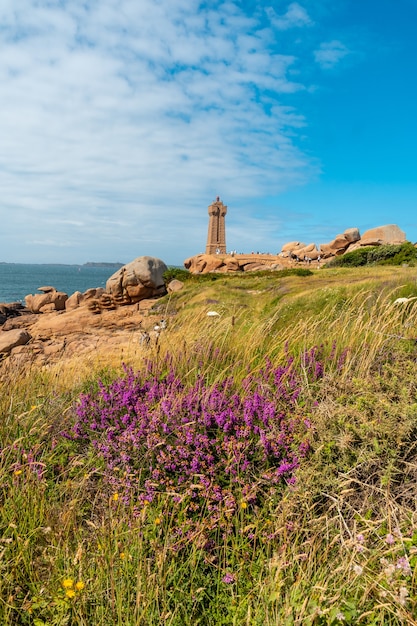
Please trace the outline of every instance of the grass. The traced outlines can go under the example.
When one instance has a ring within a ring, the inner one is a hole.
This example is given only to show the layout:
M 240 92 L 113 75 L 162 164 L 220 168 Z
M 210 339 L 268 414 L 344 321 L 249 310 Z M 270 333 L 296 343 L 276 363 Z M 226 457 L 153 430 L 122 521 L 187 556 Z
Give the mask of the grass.
M 185 289 L 157 302 L 158 314 L 167 314 L 168 326 L 156 345 L 126 353 L 125 366 L 111 353 L 97 360 L 65 362 L 41 371 L 31 368 L 9 371 L 3 367 L 0 395 L 0 623 L 7 625 L 55 626 L 62 625 L 256 625 L 417 624 L 417 518 L 416 514 L 417 428 L 417 309 L 414 304 L 394 305 L 395 298 L 415 296 L 417 287 L 413 268 L 365 267 L 352 269 L 338 268 L 305 276 L 272 274 L 185 284 Z M 107 417 L 101 434 L 87 426 L 81 437 L 67 437 L 80 418 L 80 398 L 89 398 L 88 419 Z M 203 415 L 216 464 L 188 470 L 204 432 Z M 290 450 L 304 450 L 294 467 L 275 480 L 276 460 L 261 451 L 279 440 L 279 464 L 289 458 Z M 177 469 L 160 476 L 168 446 L 181 461 Z M 126 382 L 126 366 L 138 374 L 147 400 L 139 404 L 140 388 Z M 138 435 L 137 418 L 150 419 L 146 441 Z M 102 445 L 111 430 L 113 455 L 110 460 Z M 106 401 L 113 386 L 124 391 Z M 216 502 L 211 488 L 218 483 L 221 492 Z M 206 317 L 211 308 L 221 314 L 216 318 Z M 222 416 L 226 415 L 236 426 L 227 426 Z

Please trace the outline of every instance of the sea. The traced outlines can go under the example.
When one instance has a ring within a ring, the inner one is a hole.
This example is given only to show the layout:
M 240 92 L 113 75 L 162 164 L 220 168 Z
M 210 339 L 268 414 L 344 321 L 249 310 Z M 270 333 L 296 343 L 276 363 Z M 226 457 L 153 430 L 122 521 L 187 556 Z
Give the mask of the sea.
M 40 294 L 38 287 L 51 286 L 69 295 L 77 291 L 83 292 L 90 288 L 105 287 L 107 279 L 119 269 L 122 264 L 73 265 L 51 264 L 36 264 L 0 263 L 0 303 L 24 302 L 26 294 Z

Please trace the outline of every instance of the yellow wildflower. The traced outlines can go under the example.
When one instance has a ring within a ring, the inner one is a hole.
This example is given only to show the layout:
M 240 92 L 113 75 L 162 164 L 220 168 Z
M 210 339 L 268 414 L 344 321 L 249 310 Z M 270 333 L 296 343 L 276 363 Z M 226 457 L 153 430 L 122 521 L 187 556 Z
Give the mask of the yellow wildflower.
M 74 584 L 74 582 L 71 578 L 67 578 L 63 580 L 62 585 L 64 589 L 72 589 Z
M 121 552 L 120 555 L 120 559 L 124 560 L 123 559 L 125 558 L 126 554 L 123 552 Z
M 116 491 L 116 493 L 114 493 L 112 497 L 113 501 L 116 501 L 114 502 L 118 501 L 119 497 L 119 495 Z
M 247 502 L 243 501 L 241 503 L 241 507 L 242 509 L 246 509 L 248 506 Z
M 162 519 L 159 517 L 158 516 L 155 520 L 155 525 L 160 525 L 162 523 Z
M 18 469 L 14 471 L 14 475 L 17 476 L 21 474 L 23 470 L 22 469 Z
M 76 590 L 78 591 L 82 591 L 85 587 L 85 583 L 81 581 L 77 581 L 77 583 L 75 585 Z
M 74 589 L 67 589 L 66 592 L 66 597 L 70 598 L 74 598 L 76 594 L 76 593 Z

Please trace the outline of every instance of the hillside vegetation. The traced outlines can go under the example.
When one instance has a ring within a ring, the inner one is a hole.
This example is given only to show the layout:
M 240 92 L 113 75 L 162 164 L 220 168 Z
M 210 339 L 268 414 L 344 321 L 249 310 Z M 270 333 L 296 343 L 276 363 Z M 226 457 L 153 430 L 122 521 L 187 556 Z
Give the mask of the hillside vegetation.
M 366 266 L 357 268 L 336 267 L 317 271 L 251 274 L 243 276 L 215 275 L 185 282 L 184 290 L 155 301 L 154 314 L 168 321 L 157 342 L 141 346 L 138 335 L 121 363 L 114 355 L 37 369 L 25 368 L 3 374 L 0 399 L 1 426 L 0 475 L 0 623 L 5 625 L 62 626 L 109 626 L 334 625 L 338 624 L 417 625 L 417 482 L 417 271 L 412 267 Z
M 389 244 L 374 246 L 368 246 L 346 253 L 341 256 L 335 257 L 327 263 L 327 267 L 356 267 L 366 265 L 390 265 L 397 266 L 405 264 L 412 266 L 417 265 L 417 247 L 410 242 L 406 242 L 398 245 Z

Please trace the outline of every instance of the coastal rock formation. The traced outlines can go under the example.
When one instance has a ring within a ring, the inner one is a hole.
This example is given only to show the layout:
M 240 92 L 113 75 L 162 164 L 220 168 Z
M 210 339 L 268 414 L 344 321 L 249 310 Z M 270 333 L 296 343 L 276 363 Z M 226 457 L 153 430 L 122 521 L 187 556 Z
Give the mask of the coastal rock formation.
M 124 357 L 142 350 L 140 339 L 142 331 L 149 330 L 150 337 L 156 322 L 160 322 L 160 312 L 152 310 L 156 302 L 154 298 L 139 303 L 115 308 L 111 310 L 101 309 L 97 316 L 86 303 L 76 308 L 66 311 L 56 311 L 40 314 L 31 314 L 27 312 L 17 317 L 9 318 L 0 329 L 0 381 L 2 370 L 19 366 L 25 367 L 29 364 L 38 367 L 89 355 L 97 359 L 100 352 L 110 352 Z
M 282 246 L 282 251 L 283 253 L 288 252 L 294 252 L 296 251 L 304 248 L 306 244 L 296 241 L 292 242 L 288 242 Z
M 37 313 L 49 313 L 57 311 L 71 311 L 84 306 L 94 313 L 99 313 L 104 310 L 112 310 L 121 305 L 135 304 L 144 299 L 159 297 L 166 293 L 163 275 L 167 268 L 166 264 L 159 259 L 144 256 L 136 259 L 130 263 L 122 267 L 109 278 L 106 284 L 106 289 L 100 288 L 87 289 L 84 293 L 77 291 L 70 296 L 62 292 L 57 291 L 55 287 L 49 286 L 37 288 L 42 294 L 29 295 L 25 296 L 26 312 Z M 0 324 L 6 320 L 6 313 L 0 309 Z
M 406 235 L 397 225 L 387 225 L 374 228 L 367 231 L 361 236 L 358 228 L 348 228 L 342 234 L 338 234 L 333 240 L 328 243 L 321 243 L 318 250 L 314 244 L 302 247 L 299 242 L 289 242 L 283 245 L 279 256 L 286 258 L 296 258 L 301 261 L 307 259 L 316 260 L 319 256 L 324 259 L 328 259 L 332 257 L 341 255 L 354 250 L 360 247 L 388 244 L 398 244 L 406 242 Z
M 360 234 L 359 229 L 355 227 L 356 228 L 349 228 L 344 231 L 344 235 L 347 240 L 351 243 L 358 242 L 361 238 Z
M 89 301 L 102 297 L 105 292 L 104 288 L 92 288 L 83 293 L 77 291 L 72 294 L 68 299 L 65 304 L 65 309 L 68 311 L 79 307 L 84 304 L 88 304 Z
M 17 328 L 12 330 L 0 332 L 0 354 L 5 354 L 10 353 L 12 349 L 17 347 L 23 345 L 27 344 L 30 340 L 31 336 L 26 330 Z
M 327 244 L 320 244 L 320 251 L 324 259 L 333 256 L 337 256 L 344 253 L 350 244 L 350 242 L 347 237 L 343 234 L 338 234 L 332 241 Z
M 321 253 L 317 249 L 315 243 L 310 244 L 302 248 L 296 249 L 292 252 L 293 256 L 294 254 L 301 260 L 317 260 Z
M 17 302 L 13 303 L 0 303 L 0 325 L 6 323 L 7 319 L 19 316 L 24 307 L 21 303 Z
M 184 267 L 194 274 L 216 272 L 223 273 L 256 271 L 262 269 L 271 269 L 269 270 L 283 269 L 284 266 L 278 262 L 277 256 L 268 254 L 252 254 L 248 255 L 230 254 L 229 255 L 217 254 L 213 255 L 201 254 L 189 258 L 184 261 Z
M 168 269 L 166 265 L 162 260 L 152 257 L 146 256 L 142 256 L 125 265 L 112 275 L 108 280 L 106 284 L 106 293 L 111 295 L 117 304 L 132 304 L 144 299 L 160 296 L 165 294 L 166 290 L 163 277 L 164 272 Z
M 33 313 L 37 313 L 54 311 L 61 311 L 65 310 L 65 303 L 68 298 L 67 294 L 58 291 L 53 287 L 47 286 L 49 287 L 41 287 L 37 290 L 43 292 L 42 294 L 28 295 L 25 298 L 25 303 L 28 310 Z
M 184 267 L 194 274 L 214 272 L 221 273 L 238 272 L 242 271 L 277 270 L 293 267 L 294 263 L 305 262 L 314 266 L 318 267 L 321 260 L 327 260 L 363 246 L 404 243 L 406 239 L 405 233 L 396 225 L 385 225 L 366 231 L 362 237 L 358 228 L 354 227 L 349 228 L 329 242 L 321 244 L 318 248 L 315 243 L 306 244 L 300 241 L 294 241 L 283 244 L 280 254 L 275 255 L 267 254 L 200 254 L 189 258 L 184 261 Z
M 370 245 L 399 244 L 406 242 L 406 237 L 405 232 L 400 229 L 397 225 L 392 224 L 374 228 L 366 231 L 362 236 L 360 241 L 361 246 Z
M 141 334 L 146 331 L 152 341 L 167 329 L 166 308 L 163 323 L 158 316 L 155 326 L 155 318 L 160 312 L 150 312 L 158 297 L 166 293 L 163 275 L 168 268 L 161 260 L 150 257 L 141 257 L 123 267 L 108 280 L 106 290 L 99 288 L 90 289 L 83 293 L 76 292 L 69 296 L 49 286 L 39 288 L 44 293 L 26 297 L 26 308 L 22 306 L 13 314 L 14 304 L 0 304 L 0 352 L 0 368 L 21 366 L 26 367 L 28 363 L 38 366 L 46 365 L 69 358 L 77 358 L 86 354 L 97 355 L 100 350 L 126 354 L 143 348 L 139 341 Z M 181 289 L 183 285 L 180 281 L 171 281 L 171 292 Z M 152 329 L 159 327 L 157 335 Z

